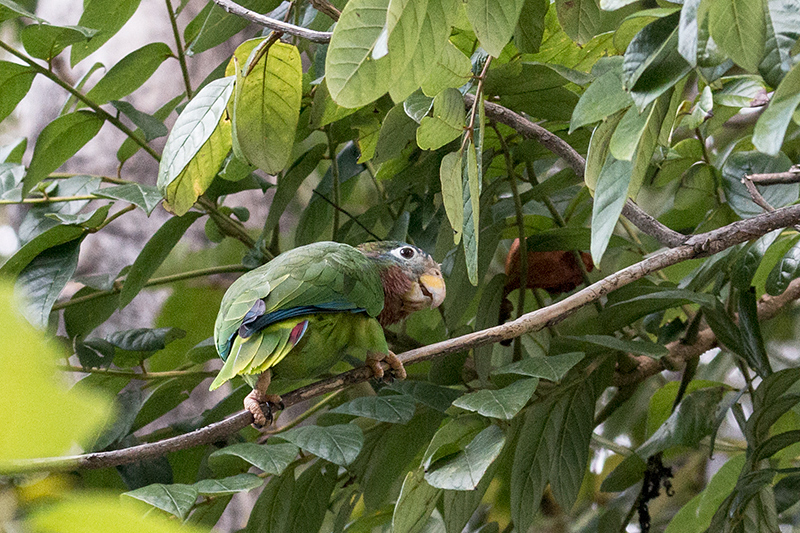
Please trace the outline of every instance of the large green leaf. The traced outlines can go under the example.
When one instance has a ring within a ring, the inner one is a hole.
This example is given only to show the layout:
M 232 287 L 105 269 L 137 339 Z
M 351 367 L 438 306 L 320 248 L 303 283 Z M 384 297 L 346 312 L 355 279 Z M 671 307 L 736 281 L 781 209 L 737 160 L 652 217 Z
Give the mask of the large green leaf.
M 541 44 L 545 28 L 545 23 L 544 19 L 549 7 L 549 0 L 525 0 L 517 24 L 514 34 L 514 42 L 518 50 L 522 53 L 534 53 L 538 52 Z
M 28 54 L 36 58 L 48 61 L 52 60 L 67 47 L 75 43 L 88 40 L 99 32 L 78 26 L 66 26 L 62 27 L 45 24 L 37 24 L 24 27 L 20 33 L 20 38 Z
M 415 411 L 415 402 L 412 397 L 405 395 L 383 395 L 379 396 L 367 396 L 356 398 L 330 411 L 334 413 L 343 413 L 372 419 L 383 422 L 404 424 L 413 418 Z
M 389 0 L 353 0 L 347 3 L 335 28 L 327 51 L 325 69 L 327 86 L 334 101 L 344 107 L 354 108 L 367 104 L 375 100 L 387 91 L 391 81 L 389 61 L 387 56 L 377 60 L 372 57 L 372 53 L 385 24 Z
M 152 352 L 164 349 L 167 344 L 185 336 L 185 332 L 177 328 L 135 328 L 135 329 L 113 332 L 106 337 L 106 340 L 113 345 L 123 350 L 135 352 Z
M 532 379 L 521 379 L 504 388 L 496 390 L 484 389 L 464 395 L 454 401 L 452 405 L 489 417 L 507 420 L 512 419 L 526 404 L 532 396 L 538 384 L 538 378 Z
M 226 107 L 233 91 L 234 77 L 227 77 L 210 82 L 193 98 L 179 116 L 167 140 L 160 163 L 157 185 L 164 196 L 170 208 L 175 214 L 182 215 L 189 209 L 210 184 L 231 147 L 230 129 L 232 125 L 226 115 Z
M 58 168 L 98 133 L 105 121 L 93 112 L 79 111 L 58 117 L 47 125 L 38 136 L 29 168 L 24 180 L 23 194 L 26 194 L 43 179 Z
M 572 367 L 583 359 L 585 354 L 580 352 L 567 353 L 549 356 L 541 356 L 526 358 L 520 361 L 506 365 L 494 371 L 494 374 L 515 374 L 545 379 L 555 382 L 560 381 Z
M 608 60 L 609 64 L 612 60 L 614 65 L 588 86 L 574 109 L 570 125 L 570 133 L 582 126 L 603 120 L 633 103 L 628 93 L 623 89 L 622 74 L 622 58 L 616 57 Z
M 556 0 L 555 4 L 558 17 L 564 31 L 571 39 L 582 45 L 588 43 L 595 35 L 600 25 L 600 19 L 601 15 L 597 0 Z
M 193 212 L 179 217 L 173 217 L 163 224 L 148 242 L 137 257 L 127 276 L 120 294 L 120 308 L 124 308 L 141 290 L 153 274 L 160 266 L 186 231 L 203 213 Z
M 423 381 L 406 380 L 392 383 L 391 388 L 397 392 L 414 397 L 417 401 L 434 409 L 443 412 L 447 410 L 455 399 L 461 395 L 461 393 L 452 389 L 431 384 Z
M 49 322 L 49 318 L 52 307 L 63 289 L 71 278 L 77 268 L 80 245 L 80 238 L 48 249 L 36 257 L 20 272 L 15 288 L 20 294 L 24 303 L 22 311 L 30 323 L 41 329 L 46 329 Z
M 319 531 L 325 517 L 332 492 L 337 482 L 338 468 L 324 461 L 318 461 L 302 472 L 296 481 L 291 497 L 291 509 L 286 523 L 282 525 L 285 531 Z
M 392 531 L 399 533 L 419 533 L 422 529 L 436 506 L 442 491 L 429 485 L 425 480 L 421 469 L 408 471 L 403 482 L 400 494 L 392 515 Z
M 414 140 L 417 127 L 417 123 L 406 114 L 403 104 L 398 104 L 391 109 L 384 118 L 375 149 L 373 159 L 376 164 L 384 162 L 399 156 L 408 143 Z
M 766 23 L 765 18 L 766 13 L 765 4 L 766 0 L 722 0 L 708 3 L 708 23 L 711 36 L 720 48 L 735 62 L 751 72 L 756 72 L 764 53 Z
M 101 31 L 87 43 L 73 44 L 70 59 L 72 67 L 98 49 L 121 29 L 138 8 L 141 0 L 86 0 L 78 25 Z
M 256 501 L 251 512 L 245 529 L 245 533 L 281 533 L 285 531 L 291 509 L 292 497 L 296 483 L 294 468 L 290 468 L 280 476 L 273 476 Z
M 433 117 L 424 116 L 416 132 L 417 144 L 424 150 L 435 150 L 447 144 L 462 134 L 464 127 L 465 110 L 463 97 L 457 89 L 451 88 L 444 90 L 434 98 L 433 107 Z
M 514 33 L 525 0 L 470 0 L 466 5 L 467 16 L 483 48 L 492 56 L 498 57 Z
M 145 141 L 148 142 L 154 139 L 166 136 L 169 131 L 162 121 L 152 115 L 139 111 L 130 103 L 112 99 L 109 103 L 116 109 L 131 120 L 138 129 L 138 133 L 135 132 L 137 139 L 143 132 Z M 131 139 L 130 136 L 126 141 Z
M 157 133 L 161 136 L 168 134 L 155 125 L 155 120 L 163 125 L 163 122 L 184 99 L 184 95 L 180 94 L 162 106 L 152 115 L 145 114 L 137 110 L 130 104 L 126 106 L 124 102 L 116 101 L 111 103 L 121 112 L 130 118 L 132 122 L 137 125 L 137 129 L 134 133 L 140 140 L 143 136 L 147 140 L 149 135 L 142 131 L 142 126 L 148 126 L 150 130 L 149 134 L 153 139 Z M 129 137 L 122 144 L 117 152 L 117 159 L 123 164 L 142 148 L 133 138 Z
M 294 444 L 306 451 L 340 466 L 346 466 L 352 463 L 358 455 L 363 445 L 364 440 L 362 431 L 359 426 L 352 424 L 342 424 L 322 427 L 314 425 L 295 428 L 281 434 L 281 438 Z
M 478 283 L 478 258 L 480 223 L 480 197 L 482 185 L 481 169 L 478 169 L 475 145 L 470 140 L 465 148 L 466 154 L 461 158 L 462 164 L 463 198 L 464 209 L 463 244 L 469 281 L 475 287 Z
M 433 97 L 448 87 L 459 88 L 469 81 L 472 75 L 470 59 L 449 41 L 446 41 L 441 50 L 441 54 L 434 66 L 426 65 L 427 76 L 421 84 L 421 88 L 425 95 Z
M 460 242 L 463 229 L 463 217 L 464 213 L 463 194 L 463 186 L 461 173 L 462 163 L 462 152 L 453 152 L 446 155 L 442 159 L 440 167 L 440 174 L 441 188 L 444 208 L 453 231 L 453 237 L 455 245 Z
M 787 2 L 780 0 L 768 0 L 769 10 L 769 17 L 766 17 L 766 32 L 765 55 L 759 67 L 759 71 L 767 83 L 773 87 L 777 87 L 782 79 L 798 61 L 798 57 L 793 49 L 800 37 L 800 6 L 794 2 Z
M 242 492 L 246 492 L 263 485 L 264 480 L 255 474 L 246 473 L 219 479 L 205 479 L 193 484 L 197 490 L 199 495 L 216 497 L 236 494 Z
M 772 269 L 768 275 L 765 288 L 768 293 L 774 296 L 781 294 L 785 291 L 791 281 L 800 276 L 800 241 L 792 246 Z
M 299 51 L 293 45 L 277 42 L 270 46 L 266 54 L 254 63 L 250 60 L 240 67 L 247 73 L 241 77 L 237 76 L 234 98 L 233 115 L 233 134 L 238 147 L 235 153 L 243 155 L 245 160 L 270 174 L 275 174 L 286 166 L 290 156 L 299 117 L 302 86 L 302 69 Z M 242 44 L 245 48 L 258 43 L 251 55 L 256 54 L 266 40 L 260 39 Z
M 192 485 L 178 484 L 167 485 L 156 483 L 131 491 L 121 494 L 124 496 L 140 500 L 165 511 L 184 520 L 193 506 L 199 493 L 197 487 Z
M 24 8 L 22 5 L 12 0 L 0 0 L 0 22 L 22 16 L 32 19 L 39 23 L 46 23 L 46 21 L 38 17 L 33 13 Z
M 239 463 L 243 466 L 251 465 L 255 466 L 267 474 L 280 475 L 295 458 L 298 450 L 297 446 L 288 443 L 269 445 L 261 445 L 254 443 L 237 443 L 212 453 L 209 457 L 209 464 L 214 470 L 227 471 L 232 463 Z
M 489 467 L 499 455 L 505 443 L 505 433 L 497 425 L 489 425 L 474 437 L 470 443 L 466 445 L 463 451 L 452 457 L 446 457 L 432 463 L 425 474 L 425 479 L 431 486 L 443 489 L 454 490 L 474 490 L 478 485 Z
M 592 258 L 595 264 L 599 265 L 628 196 L 627 193 L 630 183 L 633 168 L 633 164 L 629 161 L 619 161 L 609 154 L 597 180 L 591 226 L 592 230 L 591 249 Z
M 128 202 L 135 205 L 145 211 L 148 217 L 163 198 L 156 187 L 144 185 L 136 183 L 132 183 L 108 187 L 95 191 L 95 195 L 99 196 Z
M 148 44 L 132 52 L 123 58 L 112 67 L 103 78 L 98 81 L 85 96 L 99 105 L 122 98 L 133 92 L 146 82 L 164 61 L 172 56 L 172 52 L 166 44 L 159 42 Z
M 0 267 L 0 276 L 14 278 L 37 256 L 44 251 L 48 249 L 73 240 L 78 238 L 85 234 L 86 229 L 80 226 L 66 225 L 58 225 L 43 232 L 24 245 L 10 258 Z
M 773 95 L 768 106 L 759 118 L 754 129 L 752 141 L 754 146 L 760 151 L 775 156 L 780 152 L 786 132 L 794 112 L 800 104 L 800 64 L 794 66 L 791 70 L 783 79 Z

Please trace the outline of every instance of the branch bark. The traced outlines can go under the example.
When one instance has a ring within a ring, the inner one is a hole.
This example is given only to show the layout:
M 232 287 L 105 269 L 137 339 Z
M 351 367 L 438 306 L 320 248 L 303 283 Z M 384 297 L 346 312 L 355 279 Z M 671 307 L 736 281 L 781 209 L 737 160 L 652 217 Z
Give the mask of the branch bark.
M 296 36 L 317 43 L 326 43 L 330 42 L 332 32 L 322 32 L 311 30 L 271 18 L 248 9 L 230 0 L 212 0 L 218 5 L 228 12 L 243 18 L 249 21 L 273 30 Z
M 556 324 L 583 306 L 597 300 L 612 291 L 666 267 L 687 260 L 711 255 L 774 230 L 800 222 L 800 204 L 773 211 L 692 237 L 688 243 L 656 254 L 611 275 L 550 306 L 536 310 L 508 323 L 430 345 L 406 351 L 399 355 L 404 364 L 411 364 L 509 339 Z M 66 457 L 37 459 L 0 465 L 0 472 L 13 472 L 102 468 L 125 464 L 161 456 L 171 452 L 219 441 L 252 423 L 252 414 L 242 411 L 222 421 L 181 436 L 119 450 Z M 286 407 L 370 379 L 373 373 L 365 366 L 281 395 Z M 702 353 L 704 343 L 713 343 L 704 329 L 691 349 L 671 345 L 673 362 L 685 361 Z M 800 292 L 800 282 L 795 282 L 781 297 L 761 299 L 760 309 L 764 313 L 775 313 Z M 638 361 L 637 370 L 615 384 L 629 384 L 663 370 L 662 363 L 647 359 Z
M 500 123 L 507 125 L 521 134 L 526 138 L 536 140 L 549 150 L 562 158 L 579 177 L 584 177 L 586 161 L 571 145 L 556 135 L 519 114 L 498 104 L 486 101 L 485 106 L 486 117 Z M 628 199 L 623 208 L 622 214 L 644 233 L 654 238 L 666 246 L 673 248 L 685 243 L 689 237 L 670 229 L 659 222 L 636 205 L 632 200 Z M 465 105 L 470 108 L 474 103 L 474 95 L 465 94 Z

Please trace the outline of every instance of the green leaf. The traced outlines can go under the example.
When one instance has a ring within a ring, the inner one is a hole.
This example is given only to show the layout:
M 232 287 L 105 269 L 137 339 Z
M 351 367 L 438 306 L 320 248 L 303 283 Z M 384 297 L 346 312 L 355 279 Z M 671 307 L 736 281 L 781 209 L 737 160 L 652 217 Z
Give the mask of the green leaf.
M 596 35 L 600 22 L 601 13 L 596 0 L 556 0 L 555 5 L 558 19 L 567 35 L 581 46 L 587 43 Z
M 338 468 L 323 461 L 318 461 L 300 474 L 297 480 L 292 495 L 291 510 L 285 527 L 287 531 L 319 531 L 325 517 L 328 503 L 331 498 L 331 494 L 337 482 L 337 474 Z
M 760 151 L 773 156 L 779 155 L 787 129 L 791 121 L 792 115 L 800 103 L 800 64 L 793 67 L 780 83 L 772 97 L 769 104 L 759 118 L 754 129 L 752 141 L 754 146 Z
M 686 0 L 680 14 L 679 27 L 678 51 L 691 67 L 695 67 L 697 63 L 698 35 L 698 22 L 697 17 L 698 9 L 702 0 Z
M 327 88 L 327 83 L 324 77 L 322 81 L 316 88 L 312 105 L 310 126 L 314 129 L 318 129 L 347 117 L 358 111 L 359 108 L 349 108 L 341 107 L 333 101 Z
M 592 260 L 596 265 L 600 263 L 615 228 L 623 207 L 628 197 L 627 193 L 630 183 L 633 168 L 633 164 L 629 161 L 619 161 L 609 154 L 597 180 L 591 226 L 592 230 L 591 249 Z
M 296 483 L 294 468 L 286 470 L 281 476 L 273 476 L 259 496 L 250 514 L 245 533 L 281 533 L 285 531 L 291 509 L 292 497 Z
M 140 291 L 166 258 L 190 226 L 203 214 L 199 212 L 194 212 L 178 217 L 173 217 L 163 224 L 148 242 L 137 257 L 127 276 L 120 294 L 120 308 L 127 306 Z
M 115 100 L 108 102 L 116 109 L 130 119 L 144 135 L 145 141 L 148 142 L 157 138 L 163 137 L 168 134 L 168 130 L 162 121 L 151 115 L 139 111 L 132 105 L 126 102 Z
M 88 40 L 98 33 L 97 30 L 76 26 L 66 26 L 62 27 L 45 24 L 37 24 L 24 27 L 20 33 L 20 38 L 28 54 L 36 58 L 48 61 L 52 60 L 67 47 L 75 43 Z
M 161 124 L 184 99 L 185 95 L 180 94 L 159 108 L 152 116 L 140 112 L 131 106 L 132 109 L 127 109 L 127 106 L 118 107 L 120 103 L 111 102 L 112 104 L 129 117 L 138 126 L 140 123 L 148 128 L 151 136 L 159 133 L 159 127 L 154 123 L 157 119 Z M 122 144 L 117 152 L 117 159 L 122 163 L 124 163 L 139 151 L 142 147 L 129 136 Z M 140 140 L 144 133 L 145 141 L 148 137 L 141 129 L 137 129 L 134 133 Z
M 242 48 L 257 44 L 246 64 L 241 67 L 246 73 L 241 77 L 237 76 L 235 88 L 233 112 L 233 134 L 236 143 L 245 160 L 270 174 L 275 174 L 285 167 L 291 154 L 299 117 L 302 86 L 302 69 L 299 51 L 294 46 L 280 42 L 273 43 L 263 57 L 254 62 L 255 57 L 266 43 L 266 39 L 259 39 L 243 43 Z
M 97 338 L 93 338 L 85 341 L 80 341 L 75 343 L 75 354 L 78 358 L 80 363 L 83 368 L 107 368 L 112 364 L 115 353 L 115 347 L 103 339 Z
M 604 389 L 610 377 L 611 366 L 607 364 L 590 376 L 586 382 L 572 389 L 553 402 L 535 404 L 527 410 L 516 449 L 511 477 L 511 512 L 515 525 L 521 530 L 527 530 L 538 510 L 545 486 L 549 480 L 555 498 L 563 507 L 570 508 L 574 502 L 583 479 L 588 457 L 588 447 L 594 423 L 595 402 Z
M 774 157 L 754 151 L 748 152 L 733 152 L 725 161 L 722 168 L 722 185 L 727 201 L 736 214 L 744 218 L 748 218 L 762 213 L 763 209 L 754 203 L 742 180 L 747 175 L 757 173 L 774 173 L 787 171 L 791 165 L 791 161 L 785 154 L 781 153 Z M 766 202 L 775 208 L 786 206 L 796 201 L 800 192 L 799 184 L 778 184 L 761 188 L 760 191 Z
M 521 379 L 504 388 L 496 390 L 485 389 L 463 395 L 454 401 L 452 405 L 489 417 L 507 420 L 511 419 L 525 406 L 532 396 L 539 382 L 538 378 L 532 379 Z M 440 487 L 444 489 L 453 487 Z
M 471 414 L 465 414 L 449 420 L 438 429 L 428 445 L 423 457 L 421 466 L 426 470 L 430 468 L 433 463 L 442 459 L 453 456 L 463 451 L 474 438 L 489 425 L 488 420 L 477 415 Z
M 23 300 L 22 313 L 31 324 L 40 329 L 47 329 L 51 310 L 59 295 L 71 278 L 77 268 L 80 245 L 80 238 L 72 241 L 47 249 L 32 260 L 20 273 L 15 286 L 15 292 L 19 293 Z
M 633 103 L 629 93 L 623 89 L 622 74 L 622 58 L 616 57 L 608 60 L 609 64 L 613 59 L 613 66 L 589 85 L 574 108 L 570 125 L 570 134 L 582 126 L 603 120 Z
M 18 227 L 18 235 L 21 242 L 26 243 L 42 232 L 57 225 L 58 221 L 46 215 L 50 214 L 75 215 L 88 205 L 89 200 L 77 200 L 66 202 L 56 202 L 32 207 Z M 100 178 L 88 176 L 74 176 L 74 177 L 58 181 L 56 187 L 48 193 L 54 196 L 81 196 L 94 194 L 102 183 Z
M 205 530 L 186 524 L 182 524 L 174 519 L 169 520 L 154 513 L 144 514 L 141 507 L 122 504 L 118 496 L 97 491 L 84 493 L 76 491 L 52 505 L 40 507 L 29 519 L 26 526 L 32 530 L 44 533 L 81 533 L 107 531 L 146 531 L 150 533 L 199 533 Z
M 511 38 L 517 25 L 518 20 L 524 4 L 524 0 L 505 1 L 501 0 L 473 0 L 466 4 L 467 17 L 479 40 L 482 47 L 494 57 L 499 57 L 503 49 Z
M 70 62 L 72 67 L 98 49 L 121 29 L 138 8 L 141 0 L 85 0 L 84 8 L 78 24 L 85 27 L 101 31 L 87 43 L 77 44 L 72 46 Z
M 628 353 L 640 355 L 645 355 L 654 359 L 658 359 L 669 354 L 669 352 L 663 345 L 645 341 L 632 341 L 620 339 L 614 336 L 602 335 L 583 335 L 585 336 L 575 337 L 568 336 L 564 339 L 569 339 L 592 345 L 599 346 Z
M 745 289 L 750 286 L 762 260 L 766 252 L 769 248 L 781 234 L 783 230 L 779 229 L 762 236 L 749 246 L 744 254 L 737 262 L 732 274 L 732 283 L 740 290 Z
M 117 292 L 84 302 L 72 304 L 64 310 L 64 322 L 67 335 L 71 338 L 81 335 L 85 336 L 107 320 L 118 308 L 119 296 Z M 90 287 L 84 287 L 74 294 L 71 300 L 94 294 L 100 291 Z
M 352 108 L 363 106 L 375 100 L 388 90 L 390 82 L 388 55 L 376 61 L 371 55 L 386 22 L 389 0 L 353 0 L 347 3 L 335 28 L 327 51 L 325 69 L 327 86 L 334 101 L 343 107 Z
M 447 144 L 462 134 L 464 126 L 465 112 L 463 96 L 457 89 L 450 88 L 443 91 L 434 97 L 433 108 L 433 117 L 424 116 L 416 133 L 417 144 L 424 150 L 435 150 Z
M 389 0 L 386 23 L 373 53 L 373 59 L 378 59 L 392 50 L 388 58 L 390 65 L 389 70 L 393 82 L 389 87 L 390 95 L 395 102 L 400 102 L 422 85 L 436 67 L 448 41 L 458 6 L 453 0 Z
M 629 90 L 638 108 L 642 109 L 653 100 L 665 92 L 687 74 L 691 68 L 678 51 L 679 32 L 677 27 L 681 12 L 657 19 L 643 28 L 633 39 L 626 50 L 623 63 L 623 81 L 625 88 Z
M 340 466 L 346 466 L 352 463 L 358 455 L 364 442 L 363 433 L 359 426 L 352 424 L 342 424 L 330 426 L 306 426 L 294 428 L 286 432 L 281 433 L 281 438 L 294 444 L 306 451 Z
M 231 125 L 230 120 L 226 118 L 226 107 L 233 90 L 235 77 L 227 77 L 213 81 L 204 87 L 189 103 L 179 116 L 167 140 L 160 163 L 157 185 L 173 212 L 180 215 L 185 214 L 210 184 L 231 147 L 230 131 Z
M 475 330 L 479 331 L 497 325 L 498 319 L 498 312 L 502 301 L 505 296 L 504 292 L 507 279 L 506 274 L 497 274 L 483 289 L 475 318 Z M 487 384 L 492 367 L 492 354 L 494 350 L 494 343 L 473 348 L 473 358 L 478 376 L 483 384 Z
M 741 334 L 741 343 L 745 353 L 740 354 L 762 379 L 773 372 L 766 352 L 758 317 L 756 296 L 754 286 L 747 289 L 739 291 L 738 305 L 739 319 L 739 330 Z
M 264 235 L 269 235 L 277 226 L 280 218 L 288 205 L 294 198 L 301 184 L 314 170 L 327 152 L 327 147 L 323 144 L 318 144 L 301 156 L 289 169 L 284 175 L 278 177 L 277 189 L 270 205 L 269 213 L 264 226 Z
M 443 156 L 440 166 L 440 178 L 443 204 L 451 227 L 453 230 L 453 238 L 456 245 L 460 242 L 464 225 L 463 220 L 464 211 L 463 196 L 464 196 L 461 172 L 462 164 L 462 152 L 453 152 Z
M 582 360 L 586 355 L 581 352 L 574 352 L 548 356 L 531 357 L 502 367 L 494 371 L 493 374 L 514 374 L 535 377 L 555 382 L 559 382 L 573 366 Z
M 782 79 L 791 69 L 796 62 L 796 44 L 800 36 L 797 31 L 800 26 L 800 10 L 794 2 L 784 2 L 776 0 L 768 1 L 769 17 L 765 17 L 766 29 L 765 55 L 759 67 L 759 71 L 765 81 L 772 87 L 777 87 Z
M 0 355 L 0 370 L 4 377 L 4 384 L 0 392 L 0 427 L 4 428 L 0 434 L 0 471 L 6 472 L 11 461 L 30 458 L 55 456 L 66 453 L 73 449 L 76 442 L 84 445 L 94 436 L 110 413 L 110 401 L 96 390 L 76 389 L 68 391 L 62 377 L 56 374 L 56 363 L 63 360 L 67 354 L 58 348 L 58 344 L 45 341 L 44 337 L 21 317 L 16 311 L 11 289 L 6 282 L 0 286 L 0 320 L 4 326 L 0 332 L 0 341 L 5 348 Z M 58 405 L 59 420 L 65 425 L 55 432 L 43 426 L 35 417 L 25 416 L 25 410 L 41 396 L 42 391 L 47 391 L 48 397 Z
M 441 54 L 438 58 L 436 64 L 431 67 L 426 68 L 427 75 L 420 86 L 424 94 L 430 97 L 434 97 L 442 91 L 448 88 L 457 88 L 462 86 L 470 80 L 472 73 L 470 59 L 448 40 L 441 48 Z
M 177 484 L 167 485 L 156 483 L 131 491 L 123 493 L 122 495 L 146 502 L 154 507 L 161 509 L 183 520 L 185 520 L 189 512 L 194 505 L 198 495 L 198 489 L 194 485 Z
M 165 43 L 150 43 L 132 52 L 123 58 L 117 63 L 86 94 L 86 98 L 93 100 L 98 104 L 104 104 L 112 100 L 118 100 L 130 94 L 143 85 L 166 59 L 172 56 L 172 51 Z
M 436 506 L 442 491 L 430 486 L 425 480 L 421 469 L 408 471 L 405 477 L 397 503 L 394 508 L 392 519 L 392 531 L 398 533 L 418 533 L 422 531 L 426 522 Z
M 174 328 L 158 328 L 154 329 L 144 328 L 137 328 L 128 330 L 114 332 L 107 336 L 106 340 L 118 348 L 129 351 L 140 352 L 152 352 L 164 349 L 168 343 L 184 337 L 186 333 L 180 329 Z
M 105 220 L 112 204 L 108 204 L 97 209 L 86 213 L 72 214 L 66 214 L 61 212 L 47 213 L 43 216 L 55 220 L 59 223 L 80 226 L 89 229 L 94 229 L 100 226 Z
M 792 246 L 773 268 L 768 275 L 766 283 L 766 290 L 768 294 L 775 296 L 782 294 L 786 289 L 791 281 L 800 276 L 800 241 Z
M 216 497 L 236 494 L 242 492 L 246 492 L 259 487 L 263 485 L 264 480 L 255 474 L 246 473 L 219 479 L 207 479 L 199 481 L 193 485 L 201 496 L 211 496 Z
M 466 261 L 467 272 L 470 283 L 476 287 L 478 283 L 478 258 L 480 223 L 480 197 L 482 185 L 482 177 L 477 164 L 475 147 L 472 141 L 468 141 L 466 148 L 466 157 L 462 157 L 462 169 L 464 216 L 464 223 L 463 230 L 464 240 L 463 245 Z
M 443 515 L 446 531 L 450 532 L 452 531 L 459 532 L 463 530 L 479 506 L 491 483 L 495 476 L 501 461 L 495 461 L 489 467 L 477 487 L 471 491 L 444 491 L 442 502 Z
M 664 424 L 659 427 L 651 437 L 636 450 L 638 457 L 646 457 L 674 446 L 685 446 L 694 447 L 704 437 L 710 434 L 714 427 L 715 417 L 710 415 L 715 412 L 723 397 L 726 387 L 717 386 L 699 389 L 686 395 Z
M 405 381 L 398 381 L 391 384 L 390 388 L 396 392 L 409 395 L 413 397 L 419 402 L 441 412 L 445 412 L 449 408 L 453 401 L 462 394 L 455 390 L 421 381 L 407 380 Z
M 92 112 L 80 111 L 58 117 L 47 125 L 38 136 L 29 168 L 24 180 L 23 196 L 43 179 L 58 168 L 98 133 L 105 121 Z
M 545 28 L 545 16 L 549 7 L 549 1 L 545 0 L 525 0 L 514 32 L 514 42 L 518 50 L 522 53 L 538 53 L 541 44 Z
M 82 226 L 58 225 L 43 232 L 24 245 L 10 258 L 0 267 L 0 277 L 5 277 L 14 278 L 37 256 L 44 251 L 55 246 L 74 240 L 84 235 L 86 231 Z
M 486 471 L 499 455 L 505 443 L 506 438 L 504 432 L 497 425 L 490 425 L 475 436 L 473 440 L 459 453 L 453 457 L 447 457 L 433 463 L 428 468 L 425 474 L 425 479 L 431 486 L 442 489 L 455 490 L 474 490 L 478 485 Z
M 739 454 L 729 459 L 714 475 L 708 483 L 704 490 L 678 511 L 667 526 L 665 533 L 702 533 L 708 529 L 714 514 L 728 495 L 733 491 L 740 473 L 745 463 L 745 454 Z
M 609 153 L 609 145 L 611 137 L 623 115 L 621 110 L 603 120 L 594 130 L 591 137 L 586 161 L 586 167 L 584 175 L 584 181 L 589 189 L 593 194 L 597 187 L 597 182 L 607 160 Z
M 418 90 L 407 98 L 405 100 L 402 105 L 404 110 L 408 116 L 418 123 L 428 114 L 433 107 L 434 98 L 427 96 L 420 90 Z
M 399 156 L 408 143 L 415 139 L 415 135 L 418 124 L 406 114 L 403 104 L 398 104 L 389 111 L 384 119 L 379 135 L 373 158 L 375 164 L 379 164 Z
M 96 196 L 124 201 L 135 205 L 143 210 L 149 216 L 162 199 L 160 192 L 156 187 L 132 183 L 103 188 L 95 192 Z
M 38 17 L 34 14 L 23 7 L 18 3 L 11 0 L 0 0 L 0 22 L 22 16 L 33 19 L 39 23 L 46 23 L 46 21 Z M 9 10 L 13 15 L 8 14 Z
M 238 443 L 216 451 L 209 456 L 209 464 L 216 471 L 226 471 L 232 461 L 244 466 L 243 461 L 258 468 L 267 474 L 276 475 L 281 475 L 291 462 L 295 459 L 298 450 L 297 446 L 288 443 L 269 445 L 261 445 L 254 443 Z
M 388 395 L 386 396 L 367 396 L 356 398 L 329 411 L 333 413 L 341 413 L 373 419 L 381 422 L 398 423 L 404 424 L 413 418 L 415 411 L 415 402 L 412 397 L 405 395 Z
M 764 53 L 766 28 L 764 0 L 725 0 L 709 3 L 707 13 L 709 29 L 711 36 L 719 47 L 737 64 L 752 72 L 756 71 Z

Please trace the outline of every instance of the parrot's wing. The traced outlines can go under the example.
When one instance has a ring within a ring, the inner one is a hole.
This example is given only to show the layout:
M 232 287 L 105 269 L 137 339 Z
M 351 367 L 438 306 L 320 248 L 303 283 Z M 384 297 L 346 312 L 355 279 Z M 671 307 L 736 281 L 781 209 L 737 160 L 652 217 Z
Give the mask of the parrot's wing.
M 292 330 L 299 322 L 294 318 L 320 312 L 365 312 L 371 316 L 377 316 L 383 308 L 383 289 L 377 266 L 356 249 L 344 244 L 323 242 L 301 247 L 282 254 L 269 263 L 242 276 L 230 287 L 223 300 L 215 329 L 216 347 L 224 360 L 232 351 L 235 338 L 247 338 L 278 322 L 289 321 Z M 251 362 L 243 366 L 242 370 L 264 365 L 250 365 L 255 360 L 251 357 Z

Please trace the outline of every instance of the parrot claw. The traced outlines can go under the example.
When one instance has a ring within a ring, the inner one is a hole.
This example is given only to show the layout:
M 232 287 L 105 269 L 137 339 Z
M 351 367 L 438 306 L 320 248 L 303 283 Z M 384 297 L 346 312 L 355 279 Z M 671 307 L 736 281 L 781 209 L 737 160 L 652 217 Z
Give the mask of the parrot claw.
M 254 421 L 253 426 L 259 429 L 271 425 L 274 419 L 273 412 L 276 408 L 280 410 L 284 409 L 284 404 L 279 395 L 273 395 L 261 394 L 258 390 L 254 390 L 244 399 L 244 406 L 253 416 Z
M 377 356 L 368 357 L 366 363 L 372 371 L 374 376 L 377 380 L 389 383 L 395 379 L 405 379 L 407 374 L 401 361 L 393 352 L 389 351 L 388 354 L 376 354 Z M 390 367 L 386 372 L 381 364 L 384 360 Z

